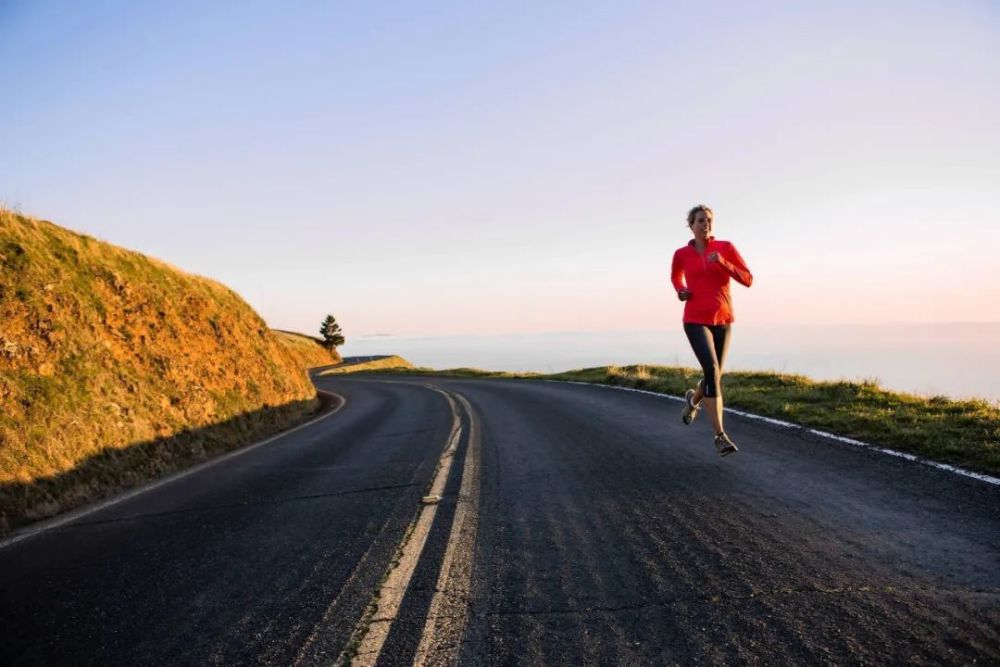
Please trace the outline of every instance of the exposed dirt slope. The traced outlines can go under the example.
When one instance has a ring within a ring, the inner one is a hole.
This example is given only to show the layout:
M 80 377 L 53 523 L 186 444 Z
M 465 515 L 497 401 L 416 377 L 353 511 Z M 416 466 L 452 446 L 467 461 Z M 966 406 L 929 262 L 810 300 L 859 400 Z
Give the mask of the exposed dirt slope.
M 52 514 L 247 442 L 291 424 L 316 406 L 316 395 L 301 362 L 236 293 L 215 281 L 184 273 L 164 263 L 39 220 L 0 210 L 0 533 L 24 521 Z

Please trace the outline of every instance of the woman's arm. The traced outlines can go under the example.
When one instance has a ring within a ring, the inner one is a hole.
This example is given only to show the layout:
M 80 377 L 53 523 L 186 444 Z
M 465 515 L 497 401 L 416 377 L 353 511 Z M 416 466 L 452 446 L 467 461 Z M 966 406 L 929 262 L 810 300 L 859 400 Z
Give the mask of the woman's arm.
M 687 289 L 684 281 L 682 263 L 679 256 L 680 251 L 675 251 L 672 262 L 671 271 L 671 281 L 676 292 L 680 293 L 682 291 Z
M 734 279 L 746 287 L 750 287 L 753 281 L 753 277 L 745 262 L 735 247 L 732 243 L 728 243 L 723 248 L 718 259 L 719 263 L 730 275 Z

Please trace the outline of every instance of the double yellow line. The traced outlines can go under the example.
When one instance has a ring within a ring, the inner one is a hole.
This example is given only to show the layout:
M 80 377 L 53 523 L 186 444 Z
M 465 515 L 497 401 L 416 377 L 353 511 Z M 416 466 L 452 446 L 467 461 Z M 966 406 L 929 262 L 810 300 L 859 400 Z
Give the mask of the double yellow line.
M 450 405 L 453 418 L 452 427 L 432 481 L 378 591 L 374 595 L 365 613 L 356 625 L 346 648 L 335 663 L 365 666 L 376 664 L 389 634 L 424 548 L 462 436 L 461 408 L 468 417 L 469 436 L 462 473 L 459 495 L 440 572 L 414 661 L 415 665 L 454 663 L 468 615 L 468 595 L 476 533 L 478 528 L 479 464 L 479 426 L 473 410 L 465 397 L 430 384 L 424 386 L 443 395 Z

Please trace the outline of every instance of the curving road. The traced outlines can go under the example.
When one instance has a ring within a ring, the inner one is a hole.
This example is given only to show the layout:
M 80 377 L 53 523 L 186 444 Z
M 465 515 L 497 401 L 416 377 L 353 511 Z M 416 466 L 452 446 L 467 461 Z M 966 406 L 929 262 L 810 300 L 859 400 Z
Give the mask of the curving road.
M 317 384 L 348 399 L 340 411 L 247 452 L 19 541 L 0 543 L 0 664 L 328 664 L 353 660 L 355 664 L 956 664 L 1000 662 L 1000 487 L 861 449 L 814 441 L 749 420 L 728 418 L 742 452 L 723 460 L 714 453 L 707 424 L 681 425 L 676 402 L 604 388 L 544 382 L 372 376 L 316 378 Z

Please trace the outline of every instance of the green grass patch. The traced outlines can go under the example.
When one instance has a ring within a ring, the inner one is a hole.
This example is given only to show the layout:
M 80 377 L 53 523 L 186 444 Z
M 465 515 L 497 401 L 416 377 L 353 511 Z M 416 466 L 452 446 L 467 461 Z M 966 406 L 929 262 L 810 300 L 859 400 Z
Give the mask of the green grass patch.
M 1000 474 L 1000 408 L 984 400 L 954 400 L 939 396 L 923 397 L 884 389 L 875 382 L 817 381 L 804 376 L 766 372 L 729 372 L 723 379 L 726 406 L 763 416 L 779 419 L 989 474 Z M 550 374 L 498 372 L 469 368 L 461 368 L 438 371 L 424 368 L 385 372 L 457 377 L 540 379 L 586 382 L 630 387 L 679 396 L 694 386 L 701 374 L 692 368 L 646 365 L 594 367 Z

